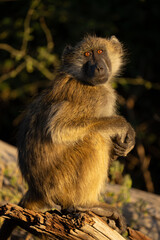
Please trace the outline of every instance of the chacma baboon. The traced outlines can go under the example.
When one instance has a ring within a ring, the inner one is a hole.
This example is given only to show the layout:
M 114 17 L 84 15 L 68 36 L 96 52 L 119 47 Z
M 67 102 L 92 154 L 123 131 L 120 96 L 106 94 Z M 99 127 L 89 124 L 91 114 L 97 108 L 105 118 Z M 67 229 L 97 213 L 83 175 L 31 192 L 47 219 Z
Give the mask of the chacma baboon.
M 20 169 L 24 178 L 28 184 L 28 191 L 20 202 L 21 206 L 31 209 L 38 209 L 46 206 L 51 208 L 55 204 L 60 205 L 62 209 L 79 209 L 77 210 L 89 209 L 100 215 L 102 215 L 115 220 L 119 228 L 123 229 L 123 222 L 122 218 L 116 209 L 106 204 L 101 204 L 98 200 L 108 174 L 110 159 L 114 159 L 118 156 L 126 156 L 134 146 L 135 142 L 135 133 L 130 124 L 121 116 L 116 113 L 116 94 L 111 84 L 113 78 L 119 71 L 123 63 L 123 58 L 124 52 L 122 46 L 116 37 L 106 38 L 102 38 L 91 36 L 87 36 L 74 47 L 68 46 L 66 47 L 62 56 L 62 64 L 51 87 L 46 90 L 32 102 L 20 127 L 18 140 L 19 160 Z M 5 228 L 5 224 L 3 225 L 1 233 Z

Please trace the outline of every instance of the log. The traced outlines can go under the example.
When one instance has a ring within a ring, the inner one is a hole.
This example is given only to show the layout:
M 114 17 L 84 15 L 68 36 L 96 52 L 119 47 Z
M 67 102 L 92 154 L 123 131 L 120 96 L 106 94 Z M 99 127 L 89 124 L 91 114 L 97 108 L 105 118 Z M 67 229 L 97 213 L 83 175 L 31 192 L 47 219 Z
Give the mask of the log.
M 82 240 L 96 240 L 94 239 L 103 240 L 124 240 L 124 238 L 116 231 L 109 227 L 105 221 L 93 213 L 91 212 L 75 212 L 69 213 L 65 215 L 56 210 L 48 211 L 43 213 L 23 208 L 14 204 L 6 204 L 0 207 L 0 216 L 4 216 L 13 220 L 22 228 L 40 238 L 51 239 L 73 240 L 73 239 L 77 240 L 81 239 Z
M 69 240 L 125 240 L 118 232 L 109 227 L 105 221 L 93 213 L 91 212 L 71 212 L 67 214 L 63 214 L 57 210 L 53 210 L 42 213 L 43 212 L 36 212 L 32 210 L 26 209 L 14 204 L 6 204 L 0 207 L 0 216 L 12 219 L 17 225 L 29 232 L 40 238 L 48 240 L 52 239 Z M 141 231 L 136 231 L 128 227 L 129 238 L 132 240 L 152 240 L 140 232 Z

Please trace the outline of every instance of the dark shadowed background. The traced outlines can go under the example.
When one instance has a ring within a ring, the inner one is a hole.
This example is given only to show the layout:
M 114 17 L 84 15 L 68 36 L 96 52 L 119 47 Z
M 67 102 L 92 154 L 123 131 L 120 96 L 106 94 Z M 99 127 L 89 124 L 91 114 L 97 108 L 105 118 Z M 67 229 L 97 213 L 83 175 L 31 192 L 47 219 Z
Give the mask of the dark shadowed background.
M 122 42 L 126 50 L 127 64 L 120 77 L 113 85 L 119 93 L 119 110 L 135 128 L 137 136 L 135 148 L 126 159 L 121 160 L 125 165 L 123 174 L 130 173 L 134 187 L 160 194 L 160 82 L 159 78 L 160 38 L 159 24 L 160 16 L 160 1 L 138 0 L 131 1 L 105 0 L 46 0 L 42 1 L 38 0 L 27 1 L 19 0 L 1 0 L 0 3 L 0 111 L 0 138 L 16 146 L 16 133 L 23 114 L 24 109 L 36 94 L 49 85 L 54 78 L 54 72 L 60 62 L 60 56 L 66 44 L 74 45 L 78 41 L 87 33 L 94 34 L 102 37 L 114 35 Z M 121 183 L 121 176 L 117 174 L 115 181 Z

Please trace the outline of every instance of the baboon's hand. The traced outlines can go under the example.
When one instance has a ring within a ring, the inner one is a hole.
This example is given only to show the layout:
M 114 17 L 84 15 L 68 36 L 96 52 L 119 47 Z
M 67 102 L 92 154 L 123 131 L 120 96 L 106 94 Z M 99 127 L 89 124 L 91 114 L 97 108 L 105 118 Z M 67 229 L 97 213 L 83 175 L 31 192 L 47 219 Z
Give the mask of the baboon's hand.
M 125 153 L 125 155 L 123 156 L 125 156 L 134 148 L 135 144 L 135 132 L 133 128 L 132 128 L 130 124 L 129 125 L 128 129 L 124 143 L 126 143 L 127 147 Z
M 125 136 L 125 139 L 124 136 L 117 135 L 113 138 L 112 139 L 113 144 L 112 157 L 113 160 L 117 158 L 119 156 L 126 156 L 133 148 L 135 144 L 135 132 L 129 123 L 127 129 Z

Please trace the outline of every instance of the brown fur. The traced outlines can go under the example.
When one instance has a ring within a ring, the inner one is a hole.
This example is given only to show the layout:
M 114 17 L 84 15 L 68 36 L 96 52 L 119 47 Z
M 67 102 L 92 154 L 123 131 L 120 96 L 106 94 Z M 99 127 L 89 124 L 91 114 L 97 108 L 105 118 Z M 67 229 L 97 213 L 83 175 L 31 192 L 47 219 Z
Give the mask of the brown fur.
M 134 135 L 134 131 L 123 117 L 116 115 L 116 94 L 112 87 L 111 82 L 112 78 L 118 73 L 120 68 L 123 63 L 123 52 L 122 47 L 118 40 L 114 37 L 107 39 L 87 36 L 71 50 L 70 46 L 65 49 L 62 58 L 62 66 L 55 80 L 50 88 L 45 91 L 37 98 L 33 102 L 30 106 L 20 128 L 19 135 L 19 164 L 22 174 L 29 186 L 29 190 L 19 204 L 31 209 L 46 207 L 51 207 L 57 204 L 63 208 L 94 206 L 98 204 L 98 199 L 108 175 L 108 168 L 113 148 L 113 144 L 112 139 L 118 136 L 123 144 L 129 131 Z M 82 78 L 82 71 L 84 52 L 92 49 L 106 49 L 107 55 L 109 77 L 106 83 L 93 86 L 84 83 L 78 80 Z M 132 144 L 126 147 L 124 156 L 133 148 L 133 141 Z

